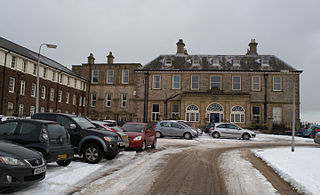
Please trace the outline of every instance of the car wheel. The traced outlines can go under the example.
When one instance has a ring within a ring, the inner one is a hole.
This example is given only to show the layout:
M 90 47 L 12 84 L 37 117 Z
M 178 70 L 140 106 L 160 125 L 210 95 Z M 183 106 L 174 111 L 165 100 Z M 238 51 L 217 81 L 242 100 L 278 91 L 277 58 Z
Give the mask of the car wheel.
M 144 140 L 142 145 L 140 149 L 140 151 L 142 151 L 146 150 L 147 147 L 146 142 L 145 140 Z
M 157 143 L 157 139 L 156 138 L 151 146 L 151 148 L 156 148 Z
M 185 139 L 191 139 L 192 137 L 190 133 L 185 133 L 184 136 Z
M 156 132 L 156 138 L 161 138 L 162 136 L 161 132 Z
M 96 144 L 90 144 L 86 145 L 83 151 L 83 155 L 84 159 L 87 163 L 95 164 L 101 161 L 102 157 L 102 153 L 100 147 Z
M 71 163 L 71 159 L 67 160 L 57 161 L 56 163 L 60 166 L 67 166 Z
M 245 140 L 249 140 L 250 139 L 250 135 L 247 133 L 246 133 L 242 135 L 242 138 Z
M 214 132 L 212 135 L 213 138 L 219 138 L 220 136 L 221 135 L 217 132 Z

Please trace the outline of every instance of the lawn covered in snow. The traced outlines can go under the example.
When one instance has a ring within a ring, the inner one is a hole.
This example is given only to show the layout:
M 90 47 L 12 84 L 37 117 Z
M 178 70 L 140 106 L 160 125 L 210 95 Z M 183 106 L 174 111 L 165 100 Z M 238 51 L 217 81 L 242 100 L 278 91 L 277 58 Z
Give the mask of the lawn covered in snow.
M 260 149 L 254 151 L 255 155 L 263 160 L 279 174 L 281 178 L 288 182 L 293 186 L 300 192 L 307 194 L 316 194 L 320 195 L 320 177 L 319 173 L 320 155 L 320 145 L 315 145 L 315 147 L 295 147 L 295 151 L 291 153 L 291 147 L 285 147 L 269 149 Z

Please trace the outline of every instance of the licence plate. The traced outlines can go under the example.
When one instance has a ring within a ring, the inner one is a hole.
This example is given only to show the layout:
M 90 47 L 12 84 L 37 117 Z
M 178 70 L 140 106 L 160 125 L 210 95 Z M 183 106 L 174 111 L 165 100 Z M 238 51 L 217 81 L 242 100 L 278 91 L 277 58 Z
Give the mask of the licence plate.
M 57 159 L 59 160 L 66 159 L 67 158 L 67 154 L 61 154 L 59 155 L 58 155 Z
M 46 171 L 46 166 L 42 166 L 44 167 L 41 167 L 34 169 L 34 175 L 36 175 L 42 173 Z

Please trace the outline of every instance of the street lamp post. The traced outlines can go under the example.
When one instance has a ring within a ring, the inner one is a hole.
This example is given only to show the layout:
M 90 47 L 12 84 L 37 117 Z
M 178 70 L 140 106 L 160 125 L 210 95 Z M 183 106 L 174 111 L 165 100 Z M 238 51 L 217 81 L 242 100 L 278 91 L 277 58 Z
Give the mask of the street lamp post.
M 40 71 L 39 73 L 40 67 L 40 55 L 41 47 L 44 45 L 46 45 L 47 48 L 55 48 L 53 49 L 57 48 L 57 45 L 52 44 L 42 43 L 39 48 L 38 58 L 37 63 L 37 79 L 36 94 L 36 113 L 40 112 L 39 111 L 39 98 L 40 82 Z

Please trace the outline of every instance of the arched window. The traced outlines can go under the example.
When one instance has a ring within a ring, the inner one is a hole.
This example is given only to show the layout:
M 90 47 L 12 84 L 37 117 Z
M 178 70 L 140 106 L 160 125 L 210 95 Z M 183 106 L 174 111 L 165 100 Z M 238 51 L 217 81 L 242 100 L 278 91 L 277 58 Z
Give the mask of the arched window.
M 231 122 L 236 123 L 245 123 L 245 111 L 243 107 L 238 105 L 234 106 L 233 106 L 231 110 L 231 114 L 230 119 L 231 117 Z
M 199 110 L 198 106 L 194 105 L 189 105 L 186 109 L 186 121 L 191 122 L 199 122 L 200 118 L 199 120 L 200 113 L 199 115 Z
M 224 115 L 224 110 L 221 104 L 217 103 L 212 103 L 210 104 L 209 104 L 206 110 L 206 118 L 211 122 L 219 122 L 223 121 Z

